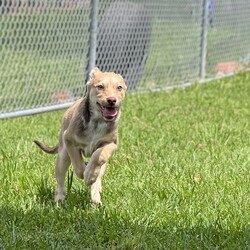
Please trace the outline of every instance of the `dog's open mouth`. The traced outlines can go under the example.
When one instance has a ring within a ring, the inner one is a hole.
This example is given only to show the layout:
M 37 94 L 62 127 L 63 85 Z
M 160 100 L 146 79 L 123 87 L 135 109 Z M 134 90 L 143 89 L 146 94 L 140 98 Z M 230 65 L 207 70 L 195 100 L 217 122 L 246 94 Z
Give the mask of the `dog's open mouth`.
M 104 106 L 98 103 L 97 104 L 98 106 L 100 111 L 101 111 L 103 117 L 107 120 L 112 120 L 116 118 L 118 114 L 119 110 L 117 107 Z

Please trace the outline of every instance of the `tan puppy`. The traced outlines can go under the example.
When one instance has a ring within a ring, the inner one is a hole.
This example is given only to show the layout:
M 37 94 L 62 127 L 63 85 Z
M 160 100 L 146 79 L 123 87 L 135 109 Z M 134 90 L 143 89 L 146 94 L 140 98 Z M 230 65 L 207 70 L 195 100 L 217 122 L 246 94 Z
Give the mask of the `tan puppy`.
M 58 154 L 56 164 L 56 174 L 57 186 L 54 199 L 56 203 L 65 199 L 65 187 L 64 185 L 66 173 L 71 163 L 77 176 L 85 181 L 86 185 L 91 186 L 91 201 L 98 204 L 101 204 L 100 192 L 102 191 L 102 185 L 101 181 L 106 169 L 106 164 L 108 160 L 116 150 L 118 145 L 118 121 L 121 113 L 120 108 L 127 88 L 121 75 L 110 72 L 101 72 L 98 68 L 94 68 L 90 74 L 90 78 L 86 85 L 86 92 L 85 97 L 75 102 L 66 112 L 63 117 L 58 145 L 54 147 L 47 147 L 38 141 L 33 141 L 44 151 L 51 154 Z M 89 162 L 85 165 L 82 155 L 90 158 Z

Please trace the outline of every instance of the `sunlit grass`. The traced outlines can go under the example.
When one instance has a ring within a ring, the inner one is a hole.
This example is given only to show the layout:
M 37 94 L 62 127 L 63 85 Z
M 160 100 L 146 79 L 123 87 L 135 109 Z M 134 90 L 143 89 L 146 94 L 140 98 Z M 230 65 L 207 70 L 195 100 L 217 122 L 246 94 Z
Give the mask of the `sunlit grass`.
M 53 146 L 57 141 L 63 111 L 9 120 L 0 120 L 0 136 L 1 140 L 0 153 L 0 249 L 248 249 L 250 240 L 250 217 L 249 213 L 250 201 L 249 185 L 250 181 L 250 103 L 249 72 L 231 78 L 227 78 L 204 85 L 194 85 L 190 88 L 171 91 L 128 96 L 124 104 L 122 118 L 120 125 L 120 148 L 110 162 L 108 170 L 104 179 L 102 200 L 104 205 L 100 208 L 90 204 L 89 189 L 74 175 L 71 184 L 71 170 L 67 178 L 68 194 L 66 204 L 57 207 L 52 203 L 53 191 L 55 183 L 54 174 L 54 166 L 55 158 L 40 151 L 31 141 L 35 138 Z

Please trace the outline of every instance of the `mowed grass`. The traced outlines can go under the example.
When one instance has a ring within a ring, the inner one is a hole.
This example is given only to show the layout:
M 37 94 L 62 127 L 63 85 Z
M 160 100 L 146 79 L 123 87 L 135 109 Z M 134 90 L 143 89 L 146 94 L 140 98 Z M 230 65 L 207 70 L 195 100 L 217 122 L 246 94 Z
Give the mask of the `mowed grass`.
M 231 78 L 218 80 L 205 85 L 195 84 L 190 88 L 135 95 L 128 95 L 124 104 L 122 118 L 120 125 L 120 149 L 110 161 L 108 171 L 104 178 L 102 199 L 103 207 L 96 207 L 90 203 L 89 190 L 78 178 L 69 171 L 67 182 L 68 194 L 66 204 L 56 206 L 52 201 L 55 182 L 54 175 L 54 166 L 55 158 L 40 151 L 31 141 L 35 138 L 53 146 L 57 141 L 63 111 L 9 120 L 0 121 L 0 136 L 1 140 L 0 153 L 0 249 L 250 249 L 250 97 L 250 73 L 243 73 Z

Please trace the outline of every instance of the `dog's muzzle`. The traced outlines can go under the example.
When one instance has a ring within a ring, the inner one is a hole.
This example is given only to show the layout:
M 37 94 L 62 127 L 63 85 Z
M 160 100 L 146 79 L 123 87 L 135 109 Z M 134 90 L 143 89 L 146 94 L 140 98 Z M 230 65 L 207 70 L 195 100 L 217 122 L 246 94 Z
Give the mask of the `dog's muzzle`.
M 119 111 L 119 108 L 114 106 L 106 106 L 102 105 L 99 103 L 97 103 L 97 104 L 102 115 L 105 120 L 110 121 L 115 120 L 118 115 Z

